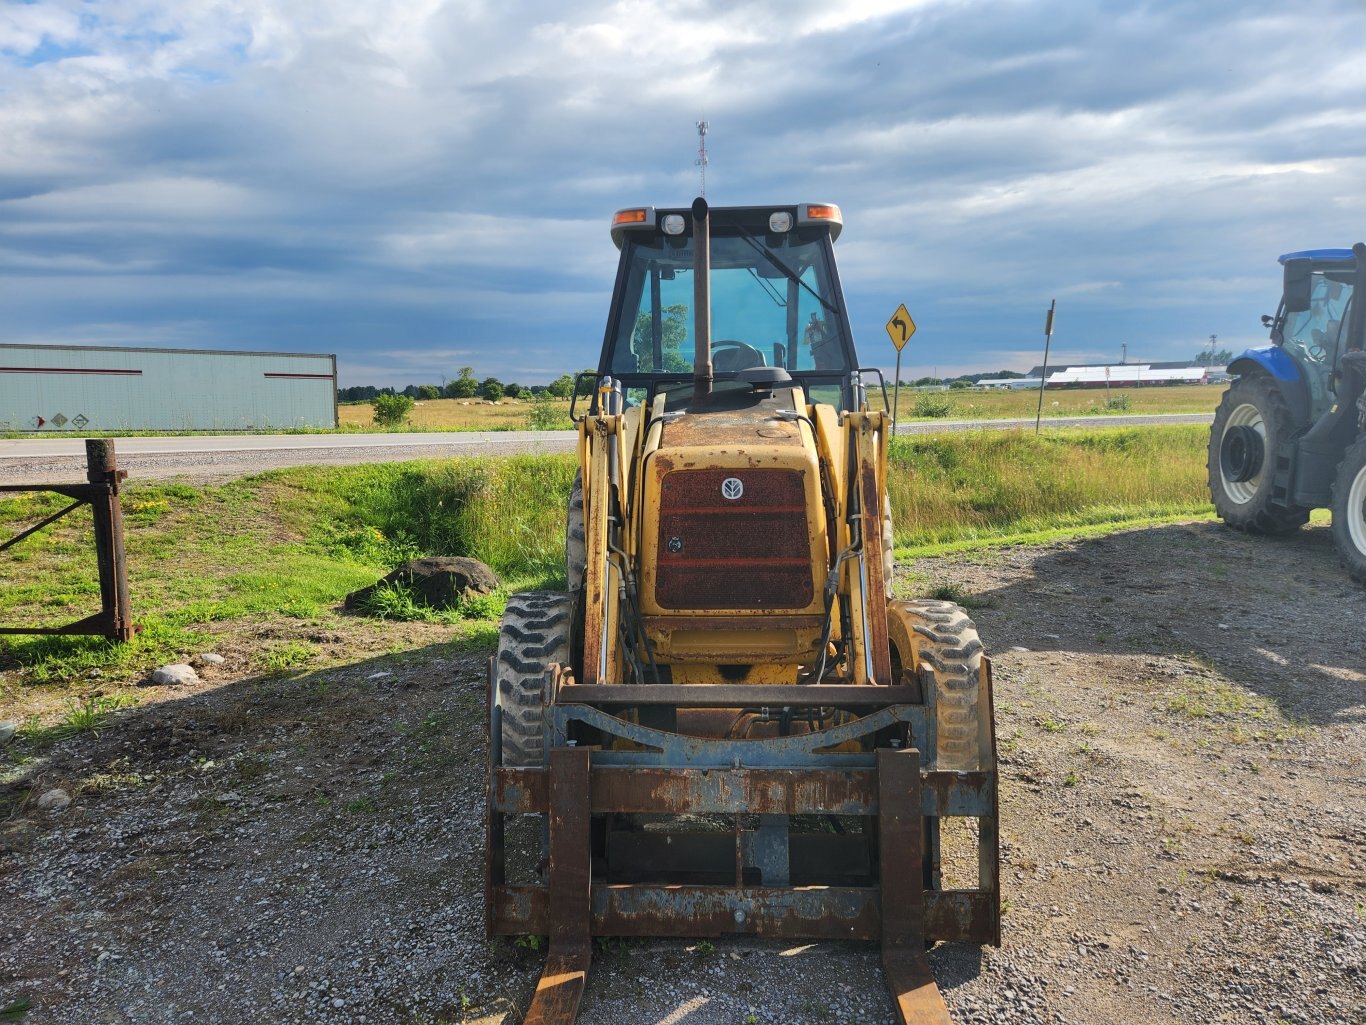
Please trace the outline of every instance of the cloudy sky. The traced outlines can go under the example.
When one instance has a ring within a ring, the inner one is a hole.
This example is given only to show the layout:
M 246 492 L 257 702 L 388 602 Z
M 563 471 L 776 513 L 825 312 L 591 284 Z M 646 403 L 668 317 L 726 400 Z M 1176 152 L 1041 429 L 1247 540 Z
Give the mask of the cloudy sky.
M 708 198 L 713 204 L 836 201 L 847 220 L 837 251 L 864 362 L 892 365 L 883 323 L 903 300 L 919 323 L 902 376 L 1029 367 L 1039 361 L 1044 308 L 1058 298 L 1057 359 L 1167 359 L 1192 357 L 1211 333 L 1232 348 L 1261 341 L 1258 316 L 1275 308 L 1280 252 L 1366 240 L 1366 5 L 1359 0 L 1123 0 L 895 0 L 710 3 L 705 0 L 581 2 L 190 0 L 6 1 L 0 16 L 0 341 L 337 352 L 343 384 L 433 382 L 461 367 L 531 384 L 595 362 L 616 261 L 607 221 L 621 205 L 685 205 L 698 191 L 695 120 L 710 120 Z

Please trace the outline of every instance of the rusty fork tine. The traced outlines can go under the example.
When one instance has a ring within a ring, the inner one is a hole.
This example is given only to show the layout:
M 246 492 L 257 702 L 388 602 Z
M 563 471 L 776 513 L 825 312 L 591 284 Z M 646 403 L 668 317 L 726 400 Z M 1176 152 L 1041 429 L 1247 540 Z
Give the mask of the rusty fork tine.
M 543 972 L 536 989 L 532 1003 L 524 1020 L 524 1025 L 569 1025 L 575 1020 L 586 983 L 587 972 L 591 961 L 591 948 L 588 944 L 559 946 L 552 940 Z
M 553 748 L 550 755 L 549 804 L 550 862 L 549 869 L 550 941 L 546 964 L 523 1025 L 572 1025 L 576 1017 L 591 960 L 592 947 L 590 932 L 591 898 L 590 856 L 590 750 L 575 748 Z
M 884 976 L 902 1025 L 952 1025 L 947 1007 L 931 973 L 927 956 L 908 949 L 885 948 L 882 957 Z
M 902 1025 L 951 1025 L 948 1011 L 931 973 L 925 951 L 925 906 L 922 877 L 922 837 L 920 753 L 914 749 L 895 751 L 881 748 L 877 753 L 877 774 L 880 811 L 879 832 L 880 885 L 884 976 Z

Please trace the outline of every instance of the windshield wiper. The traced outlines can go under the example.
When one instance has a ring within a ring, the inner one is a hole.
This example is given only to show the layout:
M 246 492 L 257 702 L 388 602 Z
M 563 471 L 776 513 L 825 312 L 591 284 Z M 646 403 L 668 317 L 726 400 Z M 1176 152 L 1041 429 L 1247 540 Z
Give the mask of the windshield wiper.
M 740 236 L 765 258 L 790 281 L 794 282 L 804 289 L 828 311 L 838 317 L 839 310 L 802 280 L 800 276 L 779 259 L 768 247 L 759 242 L 742 228 L 737 227 Z

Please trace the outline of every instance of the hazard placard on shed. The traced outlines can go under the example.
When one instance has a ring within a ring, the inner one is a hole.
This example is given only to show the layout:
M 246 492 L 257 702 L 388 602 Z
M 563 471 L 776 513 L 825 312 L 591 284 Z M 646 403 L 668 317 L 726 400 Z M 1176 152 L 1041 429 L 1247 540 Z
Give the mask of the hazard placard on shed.
M 916 326 L 904 303 L 899 305 L 886 326 L 887 332 L 898 353 L 916 331 Z

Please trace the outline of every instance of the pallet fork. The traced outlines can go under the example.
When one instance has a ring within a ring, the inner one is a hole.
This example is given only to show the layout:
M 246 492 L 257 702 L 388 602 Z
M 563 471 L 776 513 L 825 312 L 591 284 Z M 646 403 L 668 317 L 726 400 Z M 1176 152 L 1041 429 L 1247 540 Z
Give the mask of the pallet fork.
M 926 950 L 935 941 L 999 944 L 998 802 L 994 739 L 975 771 L 942 771 L 923 765 L 917 744 L 934 751 L 934 706 L 913 702 L 910 686 L 578 686 L 556 665 L 548 670 L 545 707 L 547 763 L 538 769 L 500 766 L 498 699 L 491 660 L 486 886 L 487 935 L 549 935 L 547 962 L 525 1021 L 529 1025 L 570 1025 L 575 1019 L 590 965 L 594 936 L 651 936 L 861 940 L 881 943 L 885 979 L 902 1025 L 948 1025 L 948 1011 L 929 969 Z M 612 714 L 628 707 L 728 708 L 769 704 L 775 707 L 815 705 L 854 713 L 830 729 L 766 740 L 714 740 L 649 728 Z M 514 885 L 506 879 L 504 821 L 513 814 L 547 817 L 548 870 L 546 884 Z M 976 819 L 977 886 L 947 890 L 940 886 L 940 820 L 952 817 Z M 732 817 L 734 832 L 613 831 L 613 818 L 660 814 Z M 850 834 L 789 831 L 790 816 L 860 816 L 866 831 Z M 579 746 L 576 733 L 611 742 Z M 758 828 L 742 829 L 742 820 L 757 818 Z M 988 672 L 985 710 L 992 708 Z M 716 872 L 731 876 L 722 886 Z

